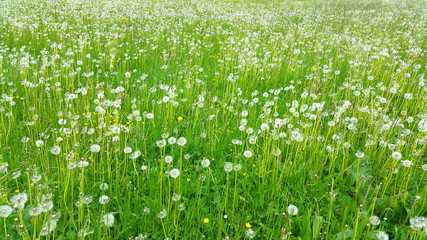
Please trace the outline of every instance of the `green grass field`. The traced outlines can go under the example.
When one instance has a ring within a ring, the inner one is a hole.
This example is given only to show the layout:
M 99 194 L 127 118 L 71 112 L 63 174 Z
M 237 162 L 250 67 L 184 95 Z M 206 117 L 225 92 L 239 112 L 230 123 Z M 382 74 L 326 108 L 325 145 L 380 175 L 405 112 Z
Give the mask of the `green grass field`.
M 190 239 L 303 239 L 380 239 L 424 240 L 427 234 L 427 2 L 423 0 L 404 1 L 328 0 L 323 1 L 189 0 L 0 0 L 0 239 L 130 239 Z

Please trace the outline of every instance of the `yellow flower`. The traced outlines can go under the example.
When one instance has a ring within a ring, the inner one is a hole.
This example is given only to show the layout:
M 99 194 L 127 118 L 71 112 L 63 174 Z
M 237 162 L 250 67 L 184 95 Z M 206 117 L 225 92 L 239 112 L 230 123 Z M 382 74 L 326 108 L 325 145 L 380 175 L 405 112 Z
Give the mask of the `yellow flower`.
M 122 21 L 126 21 L 127 20 L 126 16 L 122 16 L 121 19 Z
M 248 222 L 244 225 L 248 228 L 251 228 L 253 226 Z
M 186 180 L 189 182 L 192 180 L 189 178 Z
M 182 116 L 178 116 L 177 120 L 180 121 L 184 120 L 183 119 L 183 117 Z
M 315 66 L 312 70 L 315 72 L 318 70 Z
M 209 218 L 204 218 L 203 221 L 205 223 L 209 223 L 210 219 L 209 221 Z

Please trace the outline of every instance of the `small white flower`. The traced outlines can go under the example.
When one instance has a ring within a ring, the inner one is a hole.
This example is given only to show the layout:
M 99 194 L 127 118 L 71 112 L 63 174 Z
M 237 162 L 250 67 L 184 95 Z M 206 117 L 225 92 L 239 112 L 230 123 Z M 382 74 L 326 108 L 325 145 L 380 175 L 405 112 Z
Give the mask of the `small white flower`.
M 403 160 L 402 163 L 403 166 L 406 167 L 410 167 L 414 164 L 409 160 Z
M 21 171 L 18 170 L 18 171 L 12 173 L 11 177 L 14 179 L 16 179 L 21 175 Z
M 100 106 L 97 106 L 95 109 L 95 111 L 101 114 L 102 115 L 104 115 L 106 113 L 105 109 Z
M 184 146 L 187 142 L 186 138 L 185 137 L 181 137 L 177 139 L 177 144 L 180 146 Z
M 225 163 L 224 168 L 225 171 L 227 172 L 231 172 L 233 169 L 233 164 L 231 163 Z
M 364 153 L 359 151 L 358 152 L 357 151 L 355 155 L 357 156 L 355 157 L 362 158 L 364 157 Z
M 164 139 L 169 137 L 169 133 L 164 133 L 160 136 L 163 138 L 164 138 Z
M 171 156 L 165 156 L 164 160 L 165 160 L 166 163 L 171 163 L 173 161 L 173 157 Z
M 113 214 L 112 213 L 108 213 L 108 214 L 103 215 L 101 221 L 101 222 L 104 226 L 111 227 L 114 225 L 114 221 L 115 219 Z
M 42 203 L 37 206 L 38 207 L 40 208 L 42 212 L 50 212 L 48 211 L 52 210 L 53 206 L 53 202 L 51 201 L 46 202 Z
M 388 234 L 382 231 L 379 231 L 376 235 L 379 240 L 389 240 L 389 238 Z
M 293 215 L 294 216 L 298 214 L 298 208 L 294 205 L 289 205 L 287 208 L 287 212 L 289 215 Z
M 57 225 L 57 221 L 50 219 L 45 223 L 45 224 L 43 228 L 42 229 L 41 235 L 45 236 L 54 231 Z
M 29 211 L 29 215 L 32 216 L 38 216 L 42 211 L 40 207 L 34 207 L 33 209 L 32 207 Z
M 154 118 L 154 114 L 152 113 L 147 113 L 146 116 L 147 119 L 153 119 Z
M 255 237 L 255 233 L 250 227 L 245 233 L 247 238 L 251 239 Z
M 68 163 L 67 168 L 67 169 L 71 170 L 77 167 L 77 163 L 73 161 L 72 161 Z
M 150 208 L 146 207 L 144 207 L 143 212 L 143 213 L 141 214 L 146 215 L 150 213 Z
M 402 158 L 402 154 L 399 152 L 393 152 L 391 156 L 392 158 L 396 160 L 400 160 Z
M 109 197 L 105 195 L 104 195 L 99 198 L 99 202 L 100 204 L 104 204 L 108 203 L 109 199 Z
M 90 151 L 92 152 L 96 152 L 94 153 L 100 152 L 101 147 L 97 144 L 93 144 L 92 146 L 91 144 Z
M 130 159 L 134 159 L 138 158 L 141 154 L 141 152 L 140 151 L 136 151 L 129 156 Z
M 248 158 L 252 157 L 253 153 L 249 150 L 245 150 L 247 151 L 244 151 L 243 155 L 247 158 Z
M 107 190 L 109 186 L 108 185 L 107 183 L 101 183 L 100 185 L 100 189 L 104 191 L 105 190 Z
M 50 150 L 51 153 L 55 155 L 59 154 L 61 150 L 61 149 L 58 145 L 54 145 L 56 146 L 53 146 Z
M 93 200 L 92 196 L 88 195 L 87 195 L 83 197 L 83 202 L 84 204 L 88 204 L 92 203 L 92 199 Z
M 278 148 L 276 148 L 272 150 L 272 154 L 275 156 L 281 156 L 279 155 L 283 152 Z
M 427 132 L 427 119 L 425 119 L 421 120 L 418 124 L 418 130 L 421 132 Z
M 172 145 L 176 143 L 176 141 L 177 141 L 175 137 L 171 137 L 168 139 L 168 143 Z
M 236 171 L 242 170 L 240 169 L 242 168 L 241 164 L 238 164 L 234 165 L 233 169 Z
M 427 217 L 417 216 L 412 218 L 411 217 L 410 222 L 411 228 L 417 231 L 426 230 L 427 230 Z
M 1 207 L 0 205 L 0 217 L 4 217 L 3 218 L 7 217 L 11 214 L 13 210 L 10 206 L 6 205 L 2 205 Z
M 157 146 L 161 148 L 165 146 L 166 144 L 166 140 L 162 139 L 163 140 L 156 141 Z
M 89 164 L 89 162 L 85 161 L 80 161 L 77 163 L 77 167 L 82 168 L 87 167 Z
M 127 147 L 124 149 L 124 153 L 127 154 L 132 152 L 132 148 L 128 147 Z
M 204 167 L 208 167 L 210 164 L 210 160 L 208 159 L 203 159 L 201 163 L 202 166 Z
M 37 182 L 41 180 L 42 176 L 38 174 L 33 174 L 30 179 L 31 179 L 32 182 Z
M 161 210 L 157 216 L 162 219 L 166 217 L 167 213 L 166 209 L 163 209 L 162 212 Z
M 8 169 L 9 165 L 8 163 L 0 163 L 0 173 L 6 173 Z
M 172 169 L 170 172 L 170 176 L 173 178 L 177 178 L 180 174 L 180 170 L 175 168 L 176 169 Z
M 172 200 L 173 201 L 179 201 L 181 199 L 181 195 L 175 193 L 174 195 L 173 193 Z
M 37 140 L 35 143 L 37 147 L 42 147 L 44 144 L 45 143 L 41 140 Z
M 375 226 L 379 225 L 381 221 L 379 217 L 377 216 L 371 216 L 369 219 L 370 223 Z
M 147 166 L 141 166 L 141 170 L 144 171 L 146 171 L 148 169 Z
M 269 129 L 269 125 L 265 123 L 263 123 L 262 125 L 261 123 L 260 129 L 263 131 L 268 131 Z
M 17 208 L 21 210 L 24 208 L 26 201 L 27 203 L 28 197 L 26 193 L 20 193 L 15 195 L 10 199 L 11 204 L 12 203 Z
M 185 210 L 185 206 L 184 203 L 180 203 L 178 206 L 178 210 L 181 211 Z

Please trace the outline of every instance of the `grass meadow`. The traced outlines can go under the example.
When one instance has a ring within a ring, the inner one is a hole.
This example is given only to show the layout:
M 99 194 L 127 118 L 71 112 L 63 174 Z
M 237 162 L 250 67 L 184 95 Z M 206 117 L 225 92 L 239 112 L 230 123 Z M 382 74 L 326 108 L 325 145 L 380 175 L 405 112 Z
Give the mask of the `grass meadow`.
M 190 239 L 273 239 L 335 239 L 424 240 L 427 235 L 427 2 L 422 0 L 404 1 L 344 0 L 306 1 L 284 0 L 168 0 L 0 0 L 0 239 L 42 240 L 89 239 Z

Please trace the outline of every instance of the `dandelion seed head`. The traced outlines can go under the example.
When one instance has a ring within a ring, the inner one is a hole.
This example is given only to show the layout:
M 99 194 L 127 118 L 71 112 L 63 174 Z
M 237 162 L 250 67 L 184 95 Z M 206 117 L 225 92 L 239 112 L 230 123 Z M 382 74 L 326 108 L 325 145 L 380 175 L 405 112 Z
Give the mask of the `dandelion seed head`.
M 247 151 L 244 151 L 243 155 L 247 158 L 249 158 L 253 156 L 253 153 L 249 150 L 245 150 Z
M 298 208 L 294 205 L 289 205 L 287 208 L 287 213 L 290 215 L 294 216 L 298 214 Z
M 170 172 L 170 177 L 174 178 L 178 178 L 178 177 L 180 174 L 180 170 L 175 168 L 176 169 L 172 169 Z
M 375 226 L 379 225 L 381 221 L 380 222 L 380 218 L 377 216 L 371 216 L 369 219 L 370 223 Z
M 112 213 L 108 213 L 108 214 L 103 215 L 101 219 L 101 221 L 102 225 L 103 225 L 107 227 L 112 227 L 114 225 L 115 219 L 114 215 Z
M 95 153 L 100 152 L 101 148 L 98 144 L 93 144 L 92 146 L 91 144 L 90 151 Z
M 163 209 L 162 212 L 161 210 L 157 216 L 158 218 L 162 219 L 166 217 L 167 216 L 167 212 L 166 209 Z
M 231 163 L 225 163 L 224 168 L 225 171 L 227 172 L 231 172 L 233 169 L 233 164 Z
M 393 152 L 391 156 L 392 158 L 396 160 L 400 160 L 402 158 L 402 154 L 399 152 Z
M 58 155 L 60 153 L 61 149 L 58 145 L 54 145 L 56 146 L 53 146 L 50 150 L 51 153 L 55 155 Z
M 201 161 L 201 165 L 206 168 L 207 166 L 208 168 L 210 164 L 210 160 L 206 158 Z
M 171 163 L 173 161 L 173 157 L 171 156 L 165 156 L 164 161 L 167 163 Z
M 7 217 L 13 212 L 13 210 L 10 206 L 6 205 L 2 205 L 1 207 L 0 205 L 0 217 L 6 218 Z
M 109 202 L 109 197 L 105 195 L 101 196 L 99 199 L 99 203 L 103 205 Z

